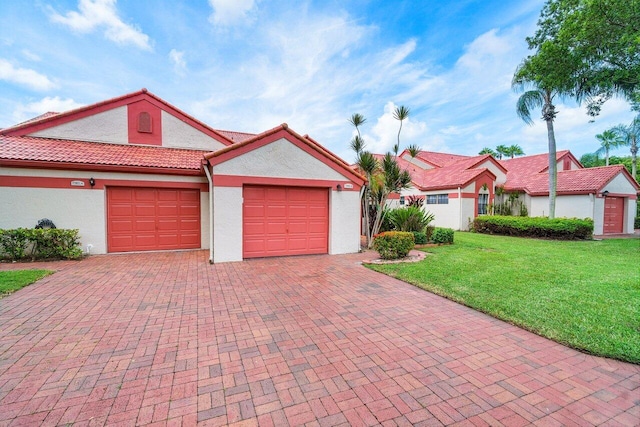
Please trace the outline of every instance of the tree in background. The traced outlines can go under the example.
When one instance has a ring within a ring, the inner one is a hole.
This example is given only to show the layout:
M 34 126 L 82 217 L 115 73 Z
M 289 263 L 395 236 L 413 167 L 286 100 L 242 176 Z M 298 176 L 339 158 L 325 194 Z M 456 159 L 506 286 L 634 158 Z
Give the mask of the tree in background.
M 495 150 L 497 157 L 497 158 L 501 160 L 503 157 L 507 155 L 508 147 L 504 145 L 500 144 L 502 145 L 498 145 Z
M 565 52 L 571 63 L 571 72 L 564 76 L 565 85 L 574 87 L 573 96 L 578 102 L 586 100 L 588 104 L 588 113 L 594 117 L 598 114 L 603 103 L 614 95 L 624 96 L 635 108 L 640 107 L 640 31 L 640 0 L 547 0 L 541 12 L 536 33 L 533 37 L 526 38 L 530 49 L 536 50 L 536 56 L 545 55 L 545 46 L 550 44 Z M 558 64 L 557 70 L 567 64 Z
M 525 154 L 521 147 L 518 144 L 514 144 L 506 148 L 506 150 L 505 155 L 509 156 L 512 160 L 515 156 L 522 156 Z
M 611 129 L 623 141 L 622 146 L 629 146 L 632 159 L 632 175 L 637 181 L 637 164 L 638 144 L 638 140 L 640 137 L 640 115 L 633 120 L 631 124 L 626 126 L 621 124 Z
M 394 118 L 400 122 L 397 142 L 393 148 L 393 153 L 387 152 L 380 162 L 371 152 L 365 150 L 365 143 L 360 134 L 360 126 L 367 122 L 363 115 L 357 114 L 352 115 L 349 121 L 356 129 L 357 133 L 349 144 L 356 154 L 356 167 L 367 177 L 362 196 L 362 203 L 365 227 L 365 234 L 368 248 L 373 247 L 373 238 L 379 231 L 383 221 L 384 209 L 388 198 L 391 193 L 398 192 L 411 186 L 411 177 L 408 170 L 403 170 L 399 165 L 397 156 L 400 148 L 400 135 L 403 121 L 409 117 L 410 112 L 407 107 L 401 106 L 394 109 Z M 417 147 L 413 145 L 406 148 L 412 158 L 416 157 L 419 151 Z
M 492 149 L 488 147 L 485 147 L 477 154 L 482 155 L 489 154 L 495 158 L 497 157 L 497 153 Z
M 596 135 L 596 139 L 600 142 L 600 148 L 595 152 L 599 155 L 604 153 L 605 157 L 605 166 L 609 166 L 609 154 L 610 150 L 614 149 L 620 146 L 624 141 L 612 130 L 607 130 L 602 133 Z

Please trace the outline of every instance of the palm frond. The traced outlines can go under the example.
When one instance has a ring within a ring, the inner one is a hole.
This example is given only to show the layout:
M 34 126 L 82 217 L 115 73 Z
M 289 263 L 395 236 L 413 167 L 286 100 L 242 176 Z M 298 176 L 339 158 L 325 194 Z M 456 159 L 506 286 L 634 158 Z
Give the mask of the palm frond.
M 540 90 L 530 90 L 523 93 L 518 99 L 516 106 L 516 112 L 519 118 L 523 120 L 526 124 L 531 125 L 535 124 L 531 117 L 531 113 L 533 109 L 540 108 L 545 104 L 544 97 Z

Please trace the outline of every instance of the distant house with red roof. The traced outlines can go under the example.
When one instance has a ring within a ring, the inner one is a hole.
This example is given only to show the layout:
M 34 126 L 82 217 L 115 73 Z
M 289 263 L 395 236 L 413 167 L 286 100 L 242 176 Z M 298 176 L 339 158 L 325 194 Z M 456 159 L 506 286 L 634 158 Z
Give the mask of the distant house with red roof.
M 48 113 L 0 131 L 0 228 L 34 227 L 40 219 L 49 218 L 59 228 L 79 228 L 83 249 L 92 253 L 103 253 L 162 250 L 209 249 L 210 262 L 237 261 L 247 258 L 286 255 L 357 252 L 359 248 L 359 191 L 365 180 L 346 163 L 311 138 L 297 133 L 284 124 L 259 134 L 214 129 L 144 89 L 136 92 L 63 113 Z
M 548 154 L 526 156 L 503 160 L 497 160 L 489 155 L 468 156 L 424 151 L 420 151 L 414 159 L 405 151 L 398 158 L 401 167 L 409 171 L 412 177 L 412 188 L 402 191 L 392 204 L 404 204 L 406 197 L 413 195 L 425 196 L 425 209 L 435 214 L 435 225 L 466 231 L 474 218 L 501 207 L 510 210 L 515 214 L 523 213 L 532 216 L 548 216 L 549 196 L 548 171 Z M 637 196 L 640 187 L 622 165 L 585 169 L 569 150 L 557 151 L 557 184 L 556 217 L 593 218 L 595 235 L 633 232 Z

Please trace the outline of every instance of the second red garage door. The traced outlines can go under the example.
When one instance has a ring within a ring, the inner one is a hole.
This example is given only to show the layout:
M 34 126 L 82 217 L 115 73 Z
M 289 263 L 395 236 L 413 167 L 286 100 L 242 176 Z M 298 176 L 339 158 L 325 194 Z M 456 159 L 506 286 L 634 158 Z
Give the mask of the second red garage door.
M 273 187 L 260 186 L 245 186 L 243 190 L 243 258 L 312 254 L 324 254 L 328 252 L 328 198 L 329 190 L 324 188 Z
M 186 189 L 139 188 L 125 188 L 113 187 L 107 189 L 107 222 L 108 252 L 115 252 L 182 249 L 196 249 L 201 247 L 200 214 L 200 190 Z

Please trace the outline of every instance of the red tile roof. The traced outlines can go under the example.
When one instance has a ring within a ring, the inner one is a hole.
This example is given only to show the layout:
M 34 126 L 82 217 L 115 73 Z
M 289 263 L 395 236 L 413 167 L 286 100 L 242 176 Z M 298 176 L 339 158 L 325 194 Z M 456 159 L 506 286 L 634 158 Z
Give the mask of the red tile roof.
M 488 155 L 483 155 L 471 157 L 467 156 L 449 155 L 443 153 L 421 152 L 429 154 L 430 158 L 442 162 L 449 162 L 444 166 L 425 170 L 413 164 L 401 157 L 396 158 L 401 169 L 410 171 L 414 186 L 423 191 L 429 191 L 455 188 L 465 186 L 487 170 L 486 168 L 474 168 L 474 166 L 482 162 L 492 156 Z M 379 154 L 374 154 L 377 160 L 381 161 L 384 156 Z M 458 159 L 458 161 L 452 160 L 453 159 Z
M 167 169 L 189 171 L 200 171 L 202 162 L 206 151 L 157 147 L 62 140 L 48 139 L 44 138 L 0 135 L 0 164 L 7 161 L 16 161 L 58 163 L 84 165 L 101 165 Z
M 416 157 L 419 159 L 431 164 L 437 167 L 442 167 L 453 163 L 462 160 L 468 159 L 470 157 L 468 156 L 454 154 L 444 153 L 425 151 L 420 151 Z
M 215 129 L 216 131 L 231 140 L 235 143 L 242 142 L 246 140 L 250 139 L 256 136 L 256 134 L 242 132 L 230 131 L 225 130 Z
M 620 173 L 624 173 L 626 168 L 622 165 L 607 166 L 581 169 L 566 171 L 559 171 L 557 175 L 557 189 L 556 191 L 558 195 L 569 194 L 581 194 L 596 193 L 606 186 L 607 183 Z M 549 177 L 547 173 L 529 175 L 524 190 L 530 195 L 535 196 L 548 195 L 549 191 Z
M 444 153 L 423 152 L 416 157 L 437 167 L 430 169 L 423 169 L 398 156 L 398 162 L 401 168 L 407 170 L 411 173 L 414 186 L 423 191 L 430 191 L 456 188 L 466 186 L 485 172 L 494 174 L 486 168 L 476 167 L 492 157 L 488 155 L 470 156 L 452 155 Z M 548 153 L 498 161 L 493 161 L 507 173 L 507 180 L 504 188 L 509 191 L 523 191 L 533 196 L 548 195 Z M 557 189 L 557 194 L 563 195 L 570 194 L 585 194 L 598 192 L 612 179 L 619 173 L 628 174 L 622 165 L 616 165 L 607 167 L 589 168 L 558 172 Z M 556 153 L 557 160 L 569 156 L 579 163 L 568 150 L 561 150 Z M 379 154 L 373 154 L 380 162 L 384 156 Z M 437 164 L 443 164 L 440 168 Z
M 498 162 L 507 169 L 507 179 L 504 187 L 506 190 L 515 191 L 523 191 L 535 175 L 542 174 L 548 176 L 545 172 L 547 171 L 549 163 L 548 162 L 549 157 L 547 153 L 535 155 L 525 156 L 509 159 L 501 160 Z M 556 152 L 556 160 L 560 159 L 569 153 L 568 149 Z M 548 192 L 548 186 L 546 191 Z
M 61 113 L 55 112 L 47 112 L 27 120 L 16 125 L 14 126 L 20 126 L 31 123 L 46 119 L 47 118 L 51 117 L 56 116 Z

